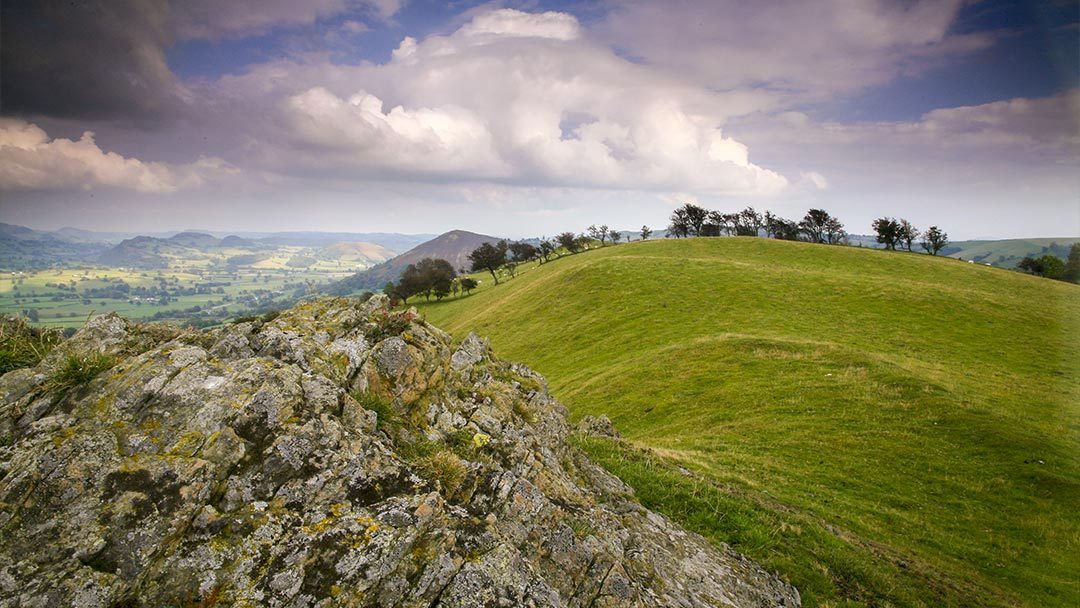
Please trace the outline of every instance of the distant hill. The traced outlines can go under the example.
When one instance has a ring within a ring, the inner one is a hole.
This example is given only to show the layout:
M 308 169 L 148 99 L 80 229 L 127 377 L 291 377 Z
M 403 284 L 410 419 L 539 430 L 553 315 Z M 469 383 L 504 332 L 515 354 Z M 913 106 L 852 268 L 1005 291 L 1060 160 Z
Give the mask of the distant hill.
M 1035 257 L 1047 254 L 1055 255 L 1063 260 L 1067 258 L 1069 249 L 1072 244 L 1080 241 L 1079 237 L 1065 237 L 1061 238 L 1046 238 L 960 241 L 951 243 L 942 251 L 944 255 L 1005 268 L 1015 268 L 1024 257 Z
M 456 269 L 469 267 L 468 254 L 484 243 L 495 243 L 501 239 L 494 237 L 461 230 L 453 230 L 421 244 L 398 256 L 335 283 L 325 288 L 328 293 L 343 295 L 367 289 L 377 289 L 383 287 L 388 281 L 397 281 L 402 271 L 410 264 L 416 263 L 425 258 L 438 258 L 446 260 Z
M 957 241 L 950 242 L 939 255 L 981 263 L 1003 268 L 1015 269 L 1018 263 L 1025 257 L 1034 257 L 1050 254 L 1066 260 L 1071 243 L 1080 242 L 1080 237 L 1060 237 L 1060 238 L 992 239 Z M 875 235 L 848 235 L 848 241 L 854 246 L 882 249 L 883 245 L 877 243 Z M 912 248 L 922 253 L 920 246 L 916 245 Z
M 22 226 L 0 223 L 0 269 L 9 270 L 24 270 L 48 267 L 57 264 L 76 263 L 97 256 L 109 246 L 104 243 L 88 242 L 78 239 L 68 238 L 61 234 L 35 230 Z
M 143 268 L 166 268 L 170 257 L 198 255 L 212 252 L 221 253 L 228 249 L 238 249 L 254 251 L 265 248 L 264 244 L 234 236 L 230 236 L 220 239 L 208 234 L 188 231 L 179 233 L 167 238 L 140 236 L 125 240 L 100 254 L 96 259 L 100 263 L 113 266 Z
M 1080 286 L 940 257 L 754 238 L 692 238 L 610 246 L 521 268 L 517 276 L 495 287 L 487 280 L 471 295 L 418 306 L 427 319 L 461 339 L 473 332 L 489 338 L 496 352 L 541 371 L 574 417 L 606 414 L 629 444 L 594 439 L 584 445 L 590 454 L 636 489 L 639 500 L 716 541 L 730 543 L 797 585 L 806 606 L 1075 606 L 1080 485 Z

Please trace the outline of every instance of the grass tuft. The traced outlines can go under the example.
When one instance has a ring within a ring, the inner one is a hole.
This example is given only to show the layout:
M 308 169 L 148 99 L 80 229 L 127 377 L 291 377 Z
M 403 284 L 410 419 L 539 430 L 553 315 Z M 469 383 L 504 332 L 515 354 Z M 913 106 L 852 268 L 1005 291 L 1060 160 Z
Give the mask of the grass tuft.
M 16 369 L 35 366 L 58 344 L 64 339 L 61 330 L 33 327 L 24 317 L 0 317 L 0 375 Z
M 70 354 L 65 357 L 49 377 L 47 385 L 50 391 L 65 392 L 88 383 L 102 372 L 113 367 L 116 363 L 116 357 L 97 353 L 87 353 L 85 354 Z

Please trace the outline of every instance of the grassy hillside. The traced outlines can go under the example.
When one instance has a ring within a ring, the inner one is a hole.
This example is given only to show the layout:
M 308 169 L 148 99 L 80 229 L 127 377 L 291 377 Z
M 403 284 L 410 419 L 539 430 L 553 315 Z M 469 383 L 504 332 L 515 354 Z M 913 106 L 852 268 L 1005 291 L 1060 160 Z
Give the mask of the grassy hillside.
M 423 306 L 428 319 L 462 338 L 470 330 L 490 337 L 499 355 L 526 362 L 547 376 L 554 392 L 575 415 L 607 414 L 632 445 L 595 440 L 583 444 L 592 455 L 635 487 L 641 500 L 713 539 L 728 542 L 796 583 L 809 606 L 1001 605 L 1062 606 L 1080 602 L 1080 520 L 1080 287 L 930 256 L 747 238 L 727 238 L 633 243 L 558 259 L 494 287 L 487 281 L 472 296 Z
M 1006 268 L 1015 268 L 1024 257 L 1036 257 L 1046 254 L 1055 255 L 1063 259 L 1067 259 L 1069 247 L 1080 239 L 1074 237 L 1070 238 L 1052 238 L 1014 239 L 990 241 L 961 241 L 949 244 L 943 252 L 946 256 L 967 260 L 974 260 L 981 263 L 987 263 Z

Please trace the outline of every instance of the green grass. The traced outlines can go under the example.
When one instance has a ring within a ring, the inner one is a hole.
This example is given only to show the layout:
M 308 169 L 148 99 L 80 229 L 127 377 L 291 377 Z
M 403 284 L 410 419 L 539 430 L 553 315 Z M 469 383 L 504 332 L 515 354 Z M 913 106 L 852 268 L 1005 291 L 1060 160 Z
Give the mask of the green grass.
M 22 317 L 5 317 L 0 317 L 0 376 L 14 369 L 34 366 L 39 362 L 58 344 L 62 341 L 63 337 L 60 331 L 34 327 Z
M 83 354 L 69 354 L 63 360 L 52 372 L 48 380 L 48 390 L 62 393 L 83 385 L 87 384 L 102 372 L 113 367 L 116 363 L 116 359 L 108 355 L 97 353 L 85 353 Z
M 430 321 L 461 338 L 470 330 L 489 337 L 499 355 L 524 362 L 546 375 L 556 396 L 569 406 L 574 416 L 607 414 L 634 448 L 596 440 L 583 444 L 590 454 L 637 489 L 640 499 L 714 540 L 728 542 L 796 583 L 808 606 L 1054 606 L 1080 603 L 1080 374 L 1080 287 L 1003 270 L 922 255 L 743 238 L 639 242 L 566 257 L 527 271 L 497 287 L 485 283 L 473 296 L 420 306 Z

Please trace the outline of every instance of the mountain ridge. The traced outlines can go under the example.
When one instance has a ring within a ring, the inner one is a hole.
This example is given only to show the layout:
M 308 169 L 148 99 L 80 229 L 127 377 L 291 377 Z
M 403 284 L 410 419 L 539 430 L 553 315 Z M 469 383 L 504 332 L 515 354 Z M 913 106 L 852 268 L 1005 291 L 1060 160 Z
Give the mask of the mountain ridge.
M 447 260 L 455 270 L 469 267 L 468 254 L 484 243 L 495 243 L 502 239 L 464 230 L 456 229 L 444 233 L 409 250 L 389 260 L 341 280 L 325 288 L 325 292 L 336 295 L 346 295 L 364 290 L 380 289 L 388 282 L 396 282 L 405 268 L 425 258 L 435 258 Z

